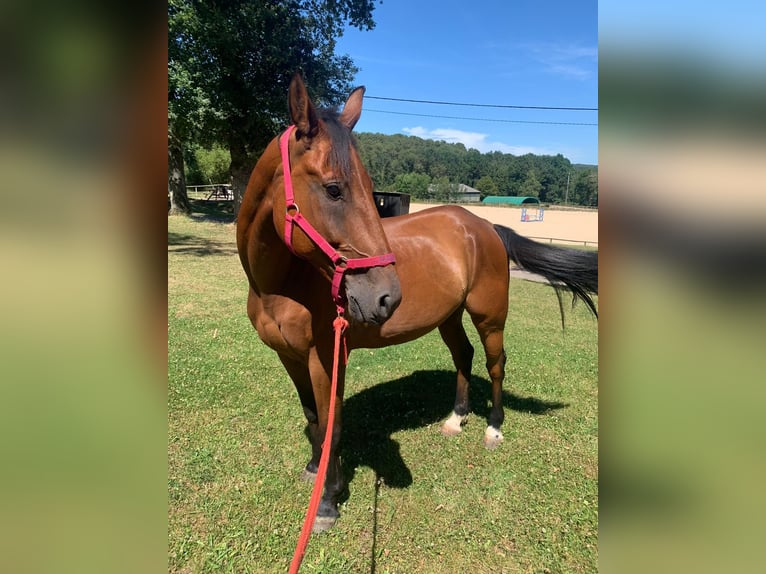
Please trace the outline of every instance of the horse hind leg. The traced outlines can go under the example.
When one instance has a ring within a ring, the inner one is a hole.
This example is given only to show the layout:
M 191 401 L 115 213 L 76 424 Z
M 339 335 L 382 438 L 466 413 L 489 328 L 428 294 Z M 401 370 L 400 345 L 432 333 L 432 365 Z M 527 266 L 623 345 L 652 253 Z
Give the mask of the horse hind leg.
M 441 428 L 441 432 L 447 436 L 455 436 L 461 432 L 461 428 L 467 418 L 470 410 L 469 395 L 469 387 L 474 350 L 469 341 L 462 323 L 463 308 L 460 308 L 451 315 L 439 328 L 440 335 L 450 351 L 457 373 L 456 397 L 452 414 L 444 423 Z
M 491 450 L 497 447 L 505 439 L 500 429 L 504 420 L 504 411 L 502 401 L 502 390 L 505 371 L 506 356 L 503 346 L 503 329 L 485 329 L 479 328 L 480 335 L 486 354 L 486 366 L 492 384 L 491 395 L 492 405 L 488 419 L 488 425 L 483 440 L 485 447 Z

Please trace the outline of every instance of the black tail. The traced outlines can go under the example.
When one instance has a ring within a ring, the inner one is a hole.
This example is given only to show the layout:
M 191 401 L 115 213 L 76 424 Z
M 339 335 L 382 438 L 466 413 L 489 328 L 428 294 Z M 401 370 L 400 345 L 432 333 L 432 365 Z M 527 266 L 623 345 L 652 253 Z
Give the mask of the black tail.
M 525 270 L 545 277 L 556 290 L 563 318 L 560 289 L 565 285 L 573 294 L 574 300 L 581 299 L 598 318 L 597 308 L 589 294 L 598 294 L 598 252 L 555 247 L 539 243 L 521 236 L 511 229 L 500 225 L 493 226 L 502 240 L 509 258 Z

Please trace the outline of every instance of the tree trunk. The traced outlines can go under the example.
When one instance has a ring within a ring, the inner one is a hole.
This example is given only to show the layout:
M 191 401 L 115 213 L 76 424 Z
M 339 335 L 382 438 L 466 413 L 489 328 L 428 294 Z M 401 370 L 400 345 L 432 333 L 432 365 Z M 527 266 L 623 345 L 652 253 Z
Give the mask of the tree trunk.
M 231 159 L 230 170 L 232 189 L 234 197 L 234 216 L 237 216 L 251 173 L 254 166 L 247 153 L 246 147 L 239 142 L 235 142 L 229 141 L 229 148 Z
M 185 178 L 183 151 L 181 145 L 169 139 L 168 146 L 168 188 L 170 203 L 169 214 L 191 214 L 191 208 L 187 194 Z

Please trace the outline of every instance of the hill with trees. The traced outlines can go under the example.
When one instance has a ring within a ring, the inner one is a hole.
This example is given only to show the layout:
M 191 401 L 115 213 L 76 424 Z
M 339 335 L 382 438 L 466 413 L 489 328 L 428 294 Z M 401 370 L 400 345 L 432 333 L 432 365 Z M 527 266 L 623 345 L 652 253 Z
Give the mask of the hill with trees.
M 378 191 L 391 191 L 410 194 L 416 200 L 446 201 L 449 196 L 444 190 L 464 184 L 479 190 L 482 196 L 536 196 L 542 203 L 576 205 L 594 207 L 598 204 L 598 166 L 583 164 L 573 164 L 561 154 L 554 156 L 527 154 L 519 156 L 499 152 L 481 153 L 475 149 L 467 149 L 463 144 L 423 139 L 415 136 L 355 133 L 360 155 Z M 220 146 L 212 146 L 209 150 L 198 146 L 188 150 L 186 154 L 187 176 L 190 184 L 206 184 L 227 181 L 228 152 Z
M 475 149 L 467 149 L 463 144 L 423 139 L 415 136 L 387 135 L 376 133 L 358 133 L 356 137 L 360 154 L 378 191 L 406 192 L 416 199 L 432 200 L 433 189 L 446 184 L 465 184 L 481 191 L 483 197 L 489 195 L 538 197 L 542 203 L 598 206 L 598 179 L 597 166 L 573 164 L 561 154 L 553 156 L 528 154 L 517 156 L 500 152 L 482 153 Z

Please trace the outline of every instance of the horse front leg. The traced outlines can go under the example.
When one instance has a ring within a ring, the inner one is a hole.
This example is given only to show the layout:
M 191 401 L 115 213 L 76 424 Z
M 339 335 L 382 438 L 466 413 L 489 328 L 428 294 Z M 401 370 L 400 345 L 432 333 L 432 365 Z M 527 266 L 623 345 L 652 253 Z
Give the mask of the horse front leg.
M 345 483 L 342 471 L 339 453 L 342 425 L 342 409 L 344 389 L 345 368 L 344 361 L 340 360 L 338 367 L 338 379 L 328 467 L 324 491 L 313 527 L 313 532 L 322 532 L 332 527 L 339 516 L 337 507 L 340 498 L 345 489 Z M 332 351 L 321 353 L 314 349 L 309 358 L 309 368 L 318 417 L 317 432 L 319 439 L 319 452 L 321 453 L 329 418 L 329 411 L 332 369 Z
M 299 396 L 307 422 L 307 433 L 312 451 L 311 458 L 301 474 L 301 479 L 307 482 L 311 482 L 315 480 L 319 464 L 323 434 L 320 433 L 317 407 L 312 386 L 311 378 L 307 360 L 298 360 L 280 353 L 279 357 L 295 386 Z

